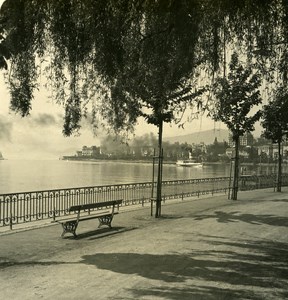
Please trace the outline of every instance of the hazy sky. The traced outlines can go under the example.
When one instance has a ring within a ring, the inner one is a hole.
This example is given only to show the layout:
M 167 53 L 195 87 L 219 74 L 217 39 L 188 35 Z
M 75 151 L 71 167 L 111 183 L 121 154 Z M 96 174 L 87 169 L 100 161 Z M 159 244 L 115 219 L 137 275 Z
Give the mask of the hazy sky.
M 32 103 L 32 109 L 30 116 L 23 118 L 13 112 L 9 111 L 10 96 L 3 79 L 3 72 L 0 75 L 0 150 L 5 158 L 10 159 L 36 159 L 43 158 L 51 159 L 58 158 L 63 155 L 74 154 L 76 150 L 81 149 L 83 145 L 91 146 L 92 145 L 100 145 L 101 133 L 100 131 L 96 138 L 87 124 L 83 126 L 80 132 L 80 136 L 66 137 L 62 135 L 63 118 L 64 108 L 50 100 L 45 90 L 36 93 L 35 98 Z M 225 125 L 214 124 L 213 121 L 203 118 L 187 124 L 184 129 L 178 129 L 177 125 L 171 126 L 167 123 L 164 128 L 164 137 L 188 134 L 194 132 L 201 134 L 201 131 L 216 128 L 225 128 Z M 157 134 L 157 127 L 147 124 L 143 121 L 139 120 L 139 124 L 136 128 L 135 134 L 140 135 L 152 132 Z

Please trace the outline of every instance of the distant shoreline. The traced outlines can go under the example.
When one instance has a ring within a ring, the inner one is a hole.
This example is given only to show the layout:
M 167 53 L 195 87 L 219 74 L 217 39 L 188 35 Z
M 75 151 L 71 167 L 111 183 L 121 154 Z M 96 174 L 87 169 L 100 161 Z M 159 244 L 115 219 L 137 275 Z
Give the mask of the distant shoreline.
M 125 159 L 121 159 L 103 158 L 104 159 L 98 158 L 88 158 L 68 157 L 66 158 L 64 157 L 59 160 L 71 161 L 75 161 L 100 162 L 116 162 L 135 163 L 153 163 L 153 159 L 149 160 L 141 160 Z M 176 161 L 163 161 L 163 164 L 176 164 Z M 157 161 L 155 158 L 155 162 Z
M 136 163 L 146 163 L 150 164 L 154 163 L 152 158 L 148 160 L 144 159 L 145 160 L 136 159 L 138 160 L 129 159 L 125 159 L 105 158 L 88 158 L 83 157 L 83 158 L 71 156 L 72 157 L 63 157 L 58 159 L 61 160 L 69 161 L 98 162 L 115 162 Z M 250 162 L 252 163 L 250 163 L 244 162 L 246 163 L 240 163 L 241 166 L 254 166 L 258 165 L 267 166 L 271 166 L 275 165 L 275 161 L 274 163 L 260 163 L 262 164 Z M 203 166 L 212 165 L 222 165 L 224 164 L 229 166 L 230 162 L 203 162 Z M 167 160 L 163 160 L 163 164 L 168 164 L 175 165 L 176 161 Z M 157 163 L 157 159 L 155 159 L 155 163 Z M 287 164 L 284 161 L 283 165 Z M 4 160 L 4 158 L 1 159 Z
M 59 160 L 74 161 L 101 162 L 116 162 L 135 163 L 153 163 L 153 159 L 152 158 L 148 160 L 144 159 L 143 160 L 139 159 L 134 159 L 136 160 L 130 159 L 125 159 L 105 158 L 83 158 L 71 156 L 72 157 L 64 157 Z M 203 165 L 218 165 L 229 164 L 229 161 L 228 163 L 218 162 L 203 162 Z M 163 160 L 163 164 L 169 164 L 176 165 L 176 160 Z M 155 164 L 157 161 L 157 159 L 155 159 Z

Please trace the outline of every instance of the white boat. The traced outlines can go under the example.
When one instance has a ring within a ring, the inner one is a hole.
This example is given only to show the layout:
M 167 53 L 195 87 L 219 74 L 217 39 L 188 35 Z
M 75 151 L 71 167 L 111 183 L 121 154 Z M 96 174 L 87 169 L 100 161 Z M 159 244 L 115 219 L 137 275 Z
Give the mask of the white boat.
M 187 159 L 185 160 L 177 160 L 176 165 L 179 166 L 185 166 L 190 167 L 195 166 L 199 167 L 204 165 L 200 162 L 196 162 L 195 160 L 191 159 Z

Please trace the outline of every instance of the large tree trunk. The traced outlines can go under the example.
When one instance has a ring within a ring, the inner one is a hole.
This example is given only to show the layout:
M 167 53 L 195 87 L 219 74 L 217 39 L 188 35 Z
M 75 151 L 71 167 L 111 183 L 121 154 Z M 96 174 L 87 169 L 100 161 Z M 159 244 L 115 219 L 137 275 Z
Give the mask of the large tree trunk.
M 238 187 L 239 171 L 239 136 L 234 139 L 235 145 L 235 157 L 234 170 L 233 179 L 232 192 L 231 199 L 233 200 L 237 200 Z
M 281 145 L 281 141 L 278 141 L 278 162 L 277 179 L 277 192 L 281 192 L 282 180 L 282 160 Z
M 162 188 L 162 166 L 163 162 L 162 151 L 162 143 L 163 125 L 163 121 L 161 120 L 159 124 L 158 141 L 158 167 L 157 186 L 156 205 L 155 217 L 157 218 L 161 216 L 161 208 L 162 194 L 161 196 Z

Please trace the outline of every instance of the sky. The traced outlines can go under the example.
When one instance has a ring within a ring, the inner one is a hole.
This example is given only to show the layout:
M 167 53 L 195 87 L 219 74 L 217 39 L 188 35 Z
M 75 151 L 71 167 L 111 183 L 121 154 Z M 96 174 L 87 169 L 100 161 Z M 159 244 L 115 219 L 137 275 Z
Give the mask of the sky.
M 8 87 L 4 84 L 3 71 L 0 75 L 0 151 L 5 159 L 57 159 L 64 155 L 72 155 L 84 145 L 89 146 L 95 145 L 100 147 L 100 142 L 105 132 L 99 132 L 95 138 L 91 128 L 87 123 L 83 124 L 79 136 L 64 137 L 62 133 L 63 124 L 64 108 L 54 102 L 48 96 L 47 91 L 43 89 L 36 93 L 32 105 L 32 109 L 28 117 L 22 117 L 9 110 L 10 102 L 10 97 Z M 185 125 L 184 129 L 180 129 L 175 125 L 165 124 L 163 134 L 164 137 L 183 135 L 215 128 L 225 128 L 225 125 L 215 124 L 212 120 L 205 118 L 200 118 L 199 120 L 195 120 Z M 135 127 L 135 134 L 139 136 L 151 132 L 157 135 L 157 126 L 146 124 L 144 120 L 139 120 L 139 124 Z
M 100 146 L 101 138 L 106 132 L 99 132 L 97 137 L 94 136 L 91 128 L 86 124 L 81 128 L 80 136 L 64 137 L 62 133 L 64 109 L 60 106 L 49 99 L 49 95 L 47 91 L 43 89 L 36 93 L 34 101 L 32 103 L 32 110 L 29 116 L 24 118 L 9 110 L 10 96 L 7 87 L 4 82 L 4 73 L 0 71 L 0 151 L 5 159 L 26 159 L 30 160 L 37 159 L 58 159 L 64 155 L 73 155 L 85 145 L 90 146 L 94 145 Z M 176 125 L 164 124 L 163 137 L 169 137 L 189 134 L 196 132 L 200 134 L 203 131 L 213 129 L 226 129 L 225 124 L 217 123 L 206 117 L 201 117 L 198 119 L 186 124 L 184 128 L 180 128 Z M 157 135 L 157 126 L 145 124 L 145 121 L 140 119 L 138 124 L 135 129 L 135 134 L 139 136 L 151 132 Z M 0 0 L 0 7 L 4 1 Z

